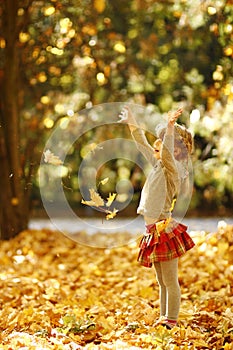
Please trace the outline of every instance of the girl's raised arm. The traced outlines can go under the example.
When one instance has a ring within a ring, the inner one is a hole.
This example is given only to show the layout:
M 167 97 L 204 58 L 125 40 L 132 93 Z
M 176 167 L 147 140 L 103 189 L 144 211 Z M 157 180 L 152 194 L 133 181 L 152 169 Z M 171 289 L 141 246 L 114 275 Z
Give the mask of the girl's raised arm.
M 156 158 L 154 156 L 154 150 L 152 146 L 149 143 L 146 137 L 144 132 L 140 127 L 137 122 L 132 112 L 128 106 L 127 106 L 123 109 L 123 113 L 120 114 L 121 119 L 120 122 L 125 123 L 127 123 L 131 132 L 131 134 L 135 142 L 138 149 L 150 163 L 154 166 L 157 162 Z

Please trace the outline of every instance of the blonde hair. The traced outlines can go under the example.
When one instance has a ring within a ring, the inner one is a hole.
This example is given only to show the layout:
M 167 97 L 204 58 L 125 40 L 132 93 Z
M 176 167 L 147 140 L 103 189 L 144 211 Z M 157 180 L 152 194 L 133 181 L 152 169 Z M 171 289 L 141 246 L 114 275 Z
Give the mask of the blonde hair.
M 187 153 L 192 154 L 194 145 L 193 141 L 193 137 L 191 133 L 185 126 L 175 123 L 175 144 L 179 147 L 181 148 L 182 154 L 182 158 L 186 158 L 187 157 Z M 166 125 L 162 124 L 159 124 L 156 128 L 156 136 L 163 139 L 166 129 Z
M 185 145 L 189 154 L 192 154 L 193 148 L 193 139 L 192 135 L 190 131 L 185 128 L 187 127 L 177 124 L 175 124 L 175 129 L 177 133 L 179 138 Z

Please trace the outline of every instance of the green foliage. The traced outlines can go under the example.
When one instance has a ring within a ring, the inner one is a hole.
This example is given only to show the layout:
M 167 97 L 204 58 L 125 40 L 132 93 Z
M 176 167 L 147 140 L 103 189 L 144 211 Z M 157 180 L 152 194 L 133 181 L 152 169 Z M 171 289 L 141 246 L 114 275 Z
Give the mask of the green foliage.
M 67 333 L 71 332 L 75 334 L 76 333 L 81 333 L 91 329 L 94 329 L 95 327 L 95 323 L 88 316 L 88 315 L 83 318 L 84 319 L 77 320 L 75 315 L 73 315 L 67 314 L 61 318 L 60 322 L 62 325 L 62 327 L 61 328 L 57 328 L 57 331 L 67 334 Z

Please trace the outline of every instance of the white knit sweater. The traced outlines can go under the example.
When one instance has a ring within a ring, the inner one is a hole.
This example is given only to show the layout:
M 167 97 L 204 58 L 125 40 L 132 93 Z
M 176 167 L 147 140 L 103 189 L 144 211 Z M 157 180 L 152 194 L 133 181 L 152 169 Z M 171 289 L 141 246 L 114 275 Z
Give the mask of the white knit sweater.
M 178 193 L 180 185 L 179 173 L 174 156 L 174 133 L 171 134 L 165 133 L 161 150 L 161 159 L 157 160 L 155 157 L 155 152 L 152 146 L 148 142 L 144 132 L 138 128 L 132 131 L 132 136 L 136 143 L 136 146 L 152 166 L 144 185 L 141 194 L 140 202 L 137 211 L 137 213 L 147 217 L 155 218 L 159 220 L 167 218 L 171 216 L 171 212 L 170 210 L 173 199 Z

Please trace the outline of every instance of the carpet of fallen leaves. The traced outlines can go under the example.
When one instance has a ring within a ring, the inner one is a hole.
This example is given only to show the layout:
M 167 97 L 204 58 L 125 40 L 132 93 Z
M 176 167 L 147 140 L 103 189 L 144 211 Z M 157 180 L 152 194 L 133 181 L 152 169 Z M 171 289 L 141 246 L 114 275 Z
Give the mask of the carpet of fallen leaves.
M 153 270 L 139 266 L 136 260 L 138 250 L 136 241 L 118 248 L 96 248 L 80 245 L 59 233 L 47 230 L 37 231 L 25 231 L 12 240 L 1 242 L 0 257 L 0 350 L 63 349 L 130 349 L 134 350 L 141 349 L 233 349 L 233 227 L 222 223 L 216 232 L 191 232 L 197 246 L 180 259 L 179 277 L 182 290 L 182 303 L 179 322 L 179 326 L 170 331 L 153 325 L 159 314 L 158 289 Z M 91 240 L 106 239 L 99 234 L 92 236 Z

